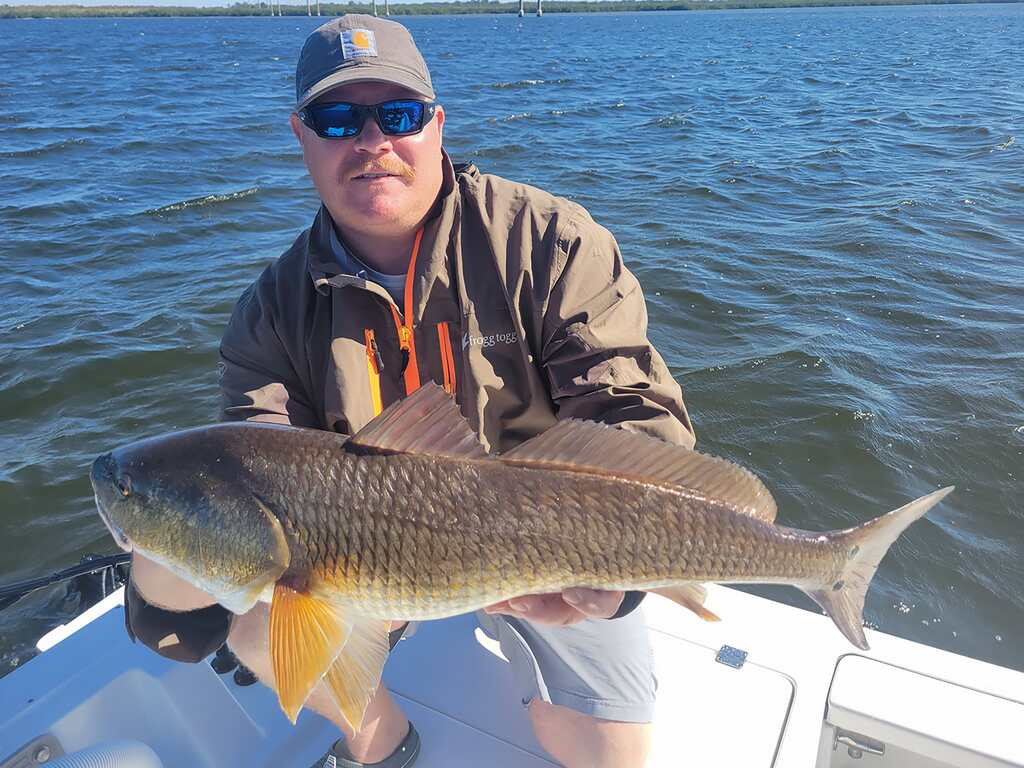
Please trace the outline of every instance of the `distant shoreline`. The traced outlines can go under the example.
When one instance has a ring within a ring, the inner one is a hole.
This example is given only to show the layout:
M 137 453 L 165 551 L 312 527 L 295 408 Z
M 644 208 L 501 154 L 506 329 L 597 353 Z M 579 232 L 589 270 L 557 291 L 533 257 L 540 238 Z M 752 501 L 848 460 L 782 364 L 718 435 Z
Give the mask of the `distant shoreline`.
M 717 10 L 859 6 L 976 4 L 989 2 L 1006 3 L 1021 2 L 1022 0 L 895 0 L 605 0 L 601 2 L 590 0 L 543 0 L 543 13 L 630 12 L 646 11 Z M 222 7 L 178 7 L 113 5 L 105 6 L 57 5 L 0 5 L 0 18 L 99 18 L 160 17 L 270 16 L 270 5 L 261 3 L 237 3 Z M 453 2 L 391 3 L 390 10 L 393 16 L 414 15 L 516 14 L 519 9 L 518 0 L 508 2 L 458 0 Z M 320 3 L 321 16 L 328 18 L 351 12 L 372 13 L 373 3 Z M 287 16 L 307 16 L 306 3 L 273 6 Z M 525 0 L 527 15 L 534 15 L 537 0 Z M 376 7 L 383 16 L 384 0 L 379 0 Z M 315 14 L 316 1 L 312 0 Z

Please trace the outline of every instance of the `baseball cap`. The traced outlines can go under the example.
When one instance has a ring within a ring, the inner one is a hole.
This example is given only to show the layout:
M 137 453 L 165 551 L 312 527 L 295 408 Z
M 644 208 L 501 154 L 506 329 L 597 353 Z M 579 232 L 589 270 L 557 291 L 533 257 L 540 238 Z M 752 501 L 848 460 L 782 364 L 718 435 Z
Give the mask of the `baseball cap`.
M 296 72 L 296 110 L 304 107 L 328 90 L 343 83 L 380 82 L 397 84 L 433 101 L 435 97 L 428 69 L 408 30 L 399 23 L 364 14 L 347 14 L 322 25 L 307 37 L 299 57 Z

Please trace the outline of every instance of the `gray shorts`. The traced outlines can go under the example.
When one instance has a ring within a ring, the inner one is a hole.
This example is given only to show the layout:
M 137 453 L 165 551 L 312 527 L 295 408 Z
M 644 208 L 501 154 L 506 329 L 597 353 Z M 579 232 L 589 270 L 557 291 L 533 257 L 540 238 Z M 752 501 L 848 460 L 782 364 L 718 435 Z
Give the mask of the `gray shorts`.
M 642 611 L 636 610 L 624 617 L 612 620 L 585 620 L 573 625 L 561 627 L 545 626 L 503 615 L 489 615 L 479 610 L 476 615 L 484 632 L 499 642 L 503 655 L 509 660 L 523 705 L 527 706 L 534 698 L 563 706 L 599 719 L 639 723 L 653 722 L 656 683 L 651 645 Z

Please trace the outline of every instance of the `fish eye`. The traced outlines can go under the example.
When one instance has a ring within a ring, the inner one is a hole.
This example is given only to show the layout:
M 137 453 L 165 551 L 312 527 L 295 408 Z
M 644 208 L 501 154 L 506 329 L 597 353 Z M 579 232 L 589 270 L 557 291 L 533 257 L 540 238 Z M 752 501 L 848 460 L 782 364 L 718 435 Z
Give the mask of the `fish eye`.
M 126 474 L 125 474 L 115 479 L 115 484 L 122 495 L 122 496 L 126 497 L 130 496 L 132 491 L 131 478 Z

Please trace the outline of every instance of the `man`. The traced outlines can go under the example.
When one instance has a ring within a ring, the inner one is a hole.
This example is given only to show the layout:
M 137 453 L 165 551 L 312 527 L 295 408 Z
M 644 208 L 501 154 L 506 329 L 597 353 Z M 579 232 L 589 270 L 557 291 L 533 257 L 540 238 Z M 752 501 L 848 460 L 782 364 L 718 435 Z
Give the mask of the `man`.
M 298 62 L 292 128 L 323 204 L 312 225 L 240 298 L 221 344 L 224 419 L 268 421 L 353 434 L 387 406 L 431 380 L 446 388 L 486 448 L 501 453 L 566 417 L 600 420 L 692 447 L 693 435 L 678 386 L 646 338 L 646 310 L 640 286 L 623 265 L 615 240 L 579 206 L 536 189 L 453 165 L 442 148 L 445 114 L 435 97 L 427 67 L 404 26 L 369 16 L 349 15 L 324 24 L 307 39 Z M 539 742 L 566 767 L 642 766 L 649 747 L 654 687 L 646 629 L 636 608 L 640 594 L 572 589 L 561 594 L 528 596 L 489 607 L 479 618 L 510 659 Z M 333 746 L 323 766 L 407 766 L 419 752 L 418 734 L 382 686 L 371 701 L 359 733 L 351 734 L 322 685 L 306 704 L 338 724 L 347 737 Z M 192 655 L 208 651 L 227 626 L 209 598 L 141 559 L 134 569 L 129 621 L 131 629 L 167 653 L 165 628 L 147 627 L 145 616 L 167 608 L 157 623 L 191 612 L 215 628 L 196 632 Z M 263 681 L 273 682 L 267 650 L 267 611 L 265 605 L 231 621 L 229 645 Z

